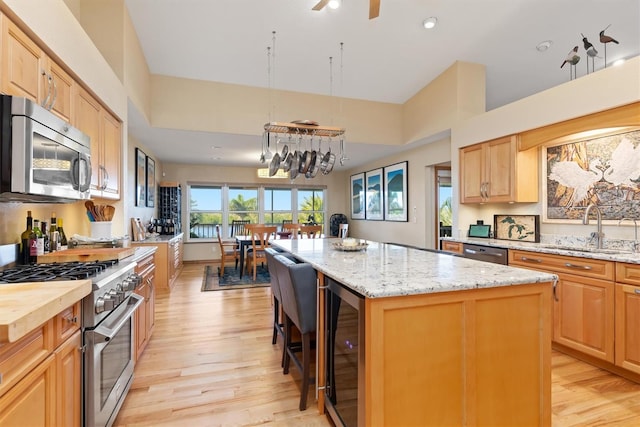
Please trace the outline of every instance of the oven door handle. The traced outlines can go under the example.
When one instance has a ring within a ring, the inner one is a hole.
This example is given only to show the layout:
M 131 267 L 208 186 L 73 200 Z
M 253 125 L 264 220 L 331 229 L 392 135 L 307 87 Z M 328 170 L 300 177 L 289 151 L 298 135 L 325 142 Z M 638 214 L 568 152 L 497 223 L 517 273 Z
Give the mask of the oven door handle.
M 112 321 L 109 326 L 105 326 L 104 322 L 94 329 L 93 332 L 96 339 L 96 342 L 101 341 L 107 342 L 114 338 L 130 317 L 131 318 L 136 309 L 144 302 L 144 298 L 134 293 L 129 296 L 126 303 L 127 307 L 125 311 L 119 315 L 119 319 L 115 320 L 115 325 L 111 327 Z

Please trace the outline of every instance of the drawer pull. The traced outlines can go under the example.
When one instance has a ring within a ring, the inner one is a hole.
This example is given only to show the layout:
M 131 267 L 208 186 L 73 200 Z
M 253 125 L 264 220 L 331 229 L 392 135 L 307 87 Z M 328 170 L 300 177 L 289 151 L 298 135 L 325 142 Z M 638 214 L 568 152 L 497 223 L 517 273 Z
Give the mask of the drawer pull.
M 569 268 L 573 268 L 587 270 L 591 270 L 592 268 L 591 266 L 585 265 L 578 265 L 570 263 L 565 263 L 565 266 Z
M 536 259 L 523 256 L 522 255 L 521 260 L 525 262 L 529 262 L 542 263 L 542 260 L 540 259 Z

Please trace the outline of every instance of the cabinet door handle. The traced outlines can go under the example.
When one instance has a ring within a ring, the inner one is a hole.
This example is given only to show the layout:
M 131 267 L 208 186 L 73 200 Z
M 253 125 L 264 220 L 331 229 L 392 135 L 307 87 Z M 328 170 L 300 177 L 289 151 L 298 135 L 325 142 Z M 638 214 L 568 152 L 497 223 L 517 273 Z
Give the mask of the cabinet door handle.
M 543 261 L 540 259 L 536 259 L 523 256 L 521 257 L 521 261 L 528 262 L 542 263 Z
M 47 82 L 48 89 L 47 90 L 47 95 L 45 99 L 42 103 L 41 106 L 48 109 L 48 105 L 51 95 L 51 84 L 52 78 L 50 74 L 48 74 L 45 70 L 41 70 L 41 75 L 45 77 Z
M 101 190 L 105 190 L 107 188 L 109 180 L 109 175 L 107 169 L 102 165 L 99 166 L 100 169 L 103 173 L 103 181 L 100 187 Z
M 585 265 L 581 265 L 573 264 L 568 262 L 564 264 L 566 265 L 565 266 L 569 268 L 573 268 L 587 270 L 591 270 L 592 268 L 591 266 Z
M 553 283 L 553 288 L 552 286 L 553 292 L 553 297 L 555 301 L 559 301 L 558 297 L 557 296 L 557 292 L 556 292 L 558 280 L 556 278 Z
M 52 81 L 53 87 L 53 97 L 50 104 L 47 108 L 48 110 L 52 110 L 56 102 L 57 98 L 57 84 L 55 79 L 53 79 L 50 75 L 50 80 Z

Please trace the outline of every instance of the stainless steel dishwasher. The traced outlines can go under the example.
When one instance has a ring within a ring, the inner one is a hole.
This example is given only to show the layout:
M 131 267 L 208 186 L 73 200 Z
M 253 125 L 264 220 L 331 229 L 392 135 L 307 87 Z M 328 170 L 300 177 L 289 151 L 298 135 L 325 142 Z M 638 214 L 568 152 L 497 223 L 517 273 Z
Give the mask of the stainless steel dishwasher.
M 493 263 L 507 265 L 508 263 L 508 250 L 504 248 L 500 248 L 487 246 L 478 245 L 463 243 L 463 256 L 467 258 Z

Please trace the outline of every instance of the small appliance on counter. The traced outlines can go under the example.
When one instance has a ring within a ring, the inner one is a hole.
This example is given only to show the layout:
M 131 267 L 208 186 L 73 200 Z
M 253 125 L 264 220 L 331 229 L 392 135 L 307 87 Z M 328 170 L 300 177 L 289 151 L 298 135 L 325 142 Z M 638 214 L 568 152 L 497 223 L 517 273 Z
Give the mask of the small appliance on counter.
M 491 238 L 491 225 L 485 225 L 482 220 L 478 220 L 476 224 L 471 224 L 468 233 L 468 237 L 479 238 Z

